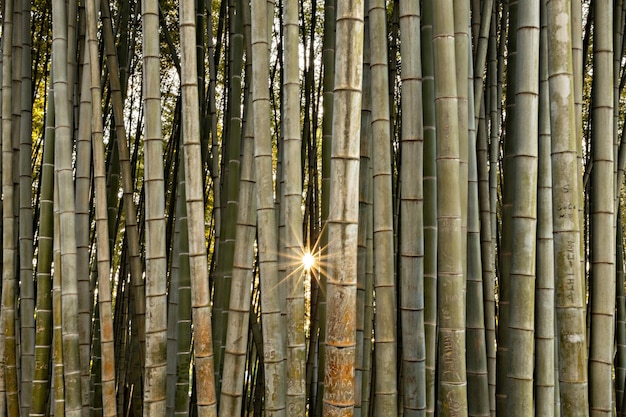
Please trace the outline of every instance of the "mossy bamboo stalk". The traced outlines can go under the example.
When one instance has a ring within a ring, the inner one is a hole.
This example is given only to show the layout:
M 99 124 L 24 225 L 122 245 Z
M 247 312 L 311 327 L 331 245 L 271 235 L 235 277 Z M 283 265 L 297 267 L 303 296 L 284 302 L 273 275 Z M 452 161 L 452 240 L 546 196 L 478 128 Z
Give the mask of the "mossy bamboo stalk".
M 577 165 L 576 122 L 574 100 L 574 83 L 572 57 L 571 22 L 571 4 L 569 0 L 547 0 L 548 59 L 551 118 L 553 183 L 553 210 L 556 275 L 556 307 L 558 343 L 561 411 L 564 417 L 588 415 L 588 392 L 585 305 L 583 289 L 583 272 L 580 267 L 580 227 L 578 207 L 579 203 L 579 182 L 577 176 L 573 178 L 572 173 L 578 172 Z

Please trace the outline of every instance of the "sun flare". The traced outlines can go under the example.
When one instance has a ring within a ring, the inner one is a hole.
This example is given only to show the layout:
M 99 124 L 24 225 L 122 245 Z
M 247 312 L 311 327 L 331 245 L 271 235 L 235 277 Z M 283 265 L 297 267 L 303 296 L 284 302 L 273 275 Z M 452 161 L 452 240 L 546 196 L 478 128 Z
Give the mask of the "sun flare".
M 302 257 L 302 264 L 305 270 L 309 271 L 314 267 L 315 263 L 315 259 L 313 255 L 308 251 L 307 250 Z

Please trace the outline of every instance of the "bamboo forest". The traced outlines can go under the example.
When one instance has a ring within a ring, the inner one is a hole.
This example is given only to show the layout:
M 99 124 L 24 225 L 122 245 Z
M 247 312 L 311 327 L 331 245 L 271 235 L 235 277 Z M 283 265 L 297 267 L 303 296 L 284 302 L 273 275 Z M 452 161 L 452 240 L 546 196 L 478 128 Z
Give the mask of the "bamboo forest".
M 0 0 L 0 102 L 2 267 L 0 325 L 0 416 L 241 417 L 468 417 L 626 417 L 626 30 L 625 0 Z

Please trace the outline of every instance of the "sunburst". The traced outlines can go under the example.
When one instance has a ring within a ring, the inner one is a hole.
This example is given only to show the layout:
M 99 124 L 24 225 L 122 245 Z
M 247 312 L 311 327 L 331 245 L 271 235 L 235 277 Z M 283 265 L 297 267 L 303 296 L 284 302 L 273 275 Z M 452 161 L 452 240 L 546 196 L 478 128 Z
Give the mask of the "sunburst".
M 313 245 L 307 244 L 300 242 L 297 247 L 291 249 L 290 253 L 281 252 L 282 264 L 288 273 L 283 279 L 280 284 L 285 282 L 290 279 L 294 279 L 298 281 L 304 279 L 314 279 L 318 284 L 322 292 L 325 292 L 321 280 L 321 276 L 326 274 L 326 270 L 328 267 L 326 247 L 320 247 L 320 240 L 324 232 L 325 224 Z
M 315 265 L 315 258 L 311 252 L 307 249 L 303 255 L 302 258 L 302 266 L 306 272 L 310 272 L 313 267 L 314 269 Z

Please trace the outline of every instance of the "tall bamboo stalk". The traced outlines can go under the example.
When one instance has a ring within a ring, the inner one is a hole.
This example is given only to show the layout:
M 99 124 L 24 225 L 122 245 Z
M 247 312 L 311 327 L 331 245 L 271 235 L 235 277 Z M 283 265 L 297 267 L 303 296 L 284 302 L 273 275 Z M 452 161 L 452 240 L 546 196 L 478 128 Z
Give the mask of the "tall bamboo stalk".
M 270 122 L 270 108 L 268 82 L 269 66 L 268 2 L 264 0 L 253 0 L 251 4 L 252 24 L 252 92 L 255 145 L 255 176 L 257 187 L 257 216 L 259 260 L 261 283 L 261 301 L 264 360 L 265 400 L 265 410 L 269 415 L 278 416 L 285 414 L 285 343 L 283 333 L 277 264 L 278 249 L 276 220 L 273 195 L 274 191 L 272 171 L 272 152 Z
M 80 416 L 82 403 L 80 372 L 81 368 L 78 345 L 79 340 L 77 314 L 78 310 L 78 300 L 76 267 L 77 255 L 76 251 L 74 183 L 72 161 L 72 130 L 70 124 L 69 87 L 67 83 L 67 16 L 63 2 L 53 1 L 53 59 L 55 114 L 55 170 L 58 183 L 58 202 L 60 237 L 61 282 L 63 345 L 63 361 L 65 406 L 65 413 L 69 416 Z
M 35 333 L 35 290 L 33 269 L 34 239 L 33 229 L 32 176 L 31 162 L 32 156 L 32 91 L 31 80 L 32 76 L 31 55 L 31 1 L 22 1 L 19 6 L 22 10 L 22 21 L 20 25 L 22 42 L 21 87 L 20 145 L 19 150 L 20 165 L 19 170 L 19 241 L 20 263 L 20 297 L 21 347 L 22 351 L 21 360 L 21 384 L 20 391 L 21 415 L 29 415 L 31 405 L 34 368 Z
M 435 97 L 432 28 L 434 1 L 424 1 L 423 6 L 423 17 L 421 33 L 423 85 L 422 100 L 424 107 L 424 239 L 424 313 L 426 369 L 426 414 L 430 416 L 435 415 L 436 367 L 438 330 L 437 325 L 437 259 L 438 238 L 437 227 L 437 178 L 436 155 L 436 132 Z
M 12 139 L 14 126 L 12 119 L 12 63 L 13 19 L 14 4 L 11 0 L 6 2 L 3 18 L 3 39 L 2 94 L 2 187 L 3 201 L 2 210 L 3 220 L 2 224 L 3 240 L 2 273 L 2 318 L 3 326 L 2 339 L 4 362 L 4 374 L 7 410 L 10 414 L 19 415 L 16 332 L 15 324 L 16 322 L 17 276 L 17 234 L 15 216 L 15 192 L 13 182 L 14 166 L 13 162 L 14 156 Z
M 585 319 L 585 302 L 582 290 L 583 273 L 580 267 L 580 223 L 578 218 L 579 192 L 578 176 L 572 177 L 572 173 L 577 173 L 577 154 L 572 56 L 571 51 L 571 4 L 569 0 L 547 0 L 548 56 L 552 142 L 554 239 L 556 272 L 556 304 L 561 410 L 563 416 L 588 416 L 586 332 Z
M 506 415 L 528 415 L 533 410 L 533 369 L 532 365 L 534 341 L 535 284 L 537 200 L 538 115 L 539 73 L 539 1 L 520 3 L 518 10 L 515 107 L 513 155 L 513 188 L 528 191 L 515 194 L 512 211 L 512 255 L 510 275 L 510 309 L 508 337 L 508 354 Z
M 203 175 L 201 155 L 198 89 L 195 4 L 193 0 L 180 1 L 179 16 L 181 39 L 182 122 L 184 157 L 186 202 L 189 245 L 189 261 L 191 281 L 191 291 L 192 317 L 194 328 L 194 358 L 197 395 L 198 415 L 205 417 L 217 415 L 217 400 L 215 390 L 213 359 L 213 348 L 211 320 L 211 306 L 205 236 L 205 215 Z
M 372 341 L 371 337 L 373 325 L 372 299 L 373 275 L 373 198 L 372 151 L 373 147 L 372 126 L 372 91 L 371 84 L 369 18 L 366 13 L 364 21 L 363 62 L 362 87 L 359 176 L 359 218 L 364 220 L 358 226 L 357 287 L 355 369 L 355 402 L 354 413 L 355 417 L 368 414 L 370 410 L 371 386 Z
M 48 100 L 45 123 L 45 136 L 42 165 L 40 176 L 41 186 L 38 239 L 38 256 L 36 274 L 38 290 L 36 296 L 36 318 L 35 359 L 30 414 L 34 417 L 44 416 L 47 408 L 50 389 L 48 384 L 51 378 L 49 365 L 52 351 L 52 275 L 54 219 L 53 207 L 54 183 L 54 100 Z M 53 95 L 52 88 L 49 88 L 49 96 Z
M 591 174 L 591 202 L 592 206 L 591 249 L 591 317 L 589 385 L 590 412 L 595 416 L 611 415 L 613 411 L 613 384 L 612 365 L 614 353 L 612 343 L 602 342 L 615 339 L 615 291 L 615 245 L 606 245 L 606 241 L 615 242 L 614 161 L 613 132 L 613 1 L 599 1 L 594 4 L 593 14 L 594 22 L 593 61 L 594 82 L 592 96 L 592 148 L 593 168 Z
M 247 243 L 255 240 L 256 202 L 254 178 L 254 146 L 252 132 L 251 114 L 252 108 L 246 105 L 248 112 L 244 126 L 244 142 L 242 148 L 242 163 L 240 193 L 239 198 L 240 203 L 237 224 L 231 294 L 229 305 L 229 322 L 227 328 L 224 367 L 226 371 L 223 375 L 220 393 L 220 417 L 227 417 L 240 414 L 242 409 L 244 382 L 246 367 L 246 357 L 249 334 L 247 326 L 249 322 L 251 291 L 250 291 L 253 275 L 254 251 L 252 246 Z M 248 92 L 246 103 L 250 101 Z
M 552 168 L 550 158 L 551 139 L 550 134 L 549 92 L 547 58 L 548 60 L 546 17 L 545 8 L 547 3 L 543 0 L 540 5 L 541 9 L 540 49 L 539 70 L 540 77 L 539 94 L 539 125 L 537 215 L 537 250 L 535 310 L 535 406 L 538 414 L 548 417 L 555 415 L 555 340 L 554 277 L 554 257 L 552 206 Z
M 476 119 L 474 115 L 474 89 L 470 88 L 468 94 L 468 214 L 467 237 L 467 263 L 466 346 L 466 351 L 468 394 L 468 416 L 489 416 L 490 410 L 486 338 L 485 337 L 485 322 L 484 313 L 482 263 L 480 228 L 480 211 L 478 185 L 478 155 Z M 473 79 L 473 68 L 470 61 L 468 78 Z M 468 60 L 472 61 L 470 51 L 468 49 Z
M 387 46 L 386 13 L 385 2 L 381 0 L 368 0 L 371 82 L 373 151 L 372 158 L 374 197 L 374 222 L 373 226 L 374 240 L 374 263 L 376 303 L 375 322 L 375 341 L 374 354 L 376 370 L 374 388 L 374 413 L 394 416 L 398 409 L 397 374 L 396 367 L 389 365 L 397 362 L 396 316 L 396 298 L 394 252 L 392 189 L 391 134 Z
M 302 139 L 300 135 L 299 65 L 298 54 L 298 0 L 286 0 L 283 5 L 284 56 L 283 89 L 282 99 L 283 115 L 282 127 L 284 156 L 283 163 L 283 174 L 284 182 L 282 191 L 284 196 L 283 202 L 285 217 L 285 257 L 288 261 L 286 266 L 287 292 L 287 406 L 288 416 L 304 416 L 306 406 L 305 373 L 306 348 L 305 341 L 305 290 L 304 286 L 305 272 L 300 264 L 304 250 L 308 250 L 304 244 L 302 234 L 302 163 L 301 159 Z
M 328 260 L 329 264 L 327 282 L 326 359 L 325 369 L 324 414 L 329 415 L 352 415 L 354 404 L 354 375 L 356 314 L 356 283 L 358 227 L 358 187 L 352 187 L 358 180 L 359 143 L 363 41 L 363 22 L 364 10 L 362 0 L 351 2 L 341 2 L 337 4 L 336 26 L 336 50 L 334 90 L 333 136 L 330 171 L 330 202 L 328 233 Z
M 438 278 L 437 283 L 440 341 L 438 359 L 439 364 L 438 409 L 442 415 L 467 416 L 467 395 L 466 366 L 464 354 L 466 340 L 465 331 L 465 291 L 463 255 L 462 196 L 462 186 L 459 157 L 461 144 L 459 138 L 457 81 L 454 34 L 454 17 L 452 1 L 445 1 L 433 9 L 433 47 L 435 82 L 435 98 L 437 141 L 437 174 L 438 182 L 437 207 L 438 239 L 437 257 L 438 263 Z
M 426 407 L 426 398 L 424 316 L 424 273 L 423 166 L 423 136 L 422 77 L 420 35 L 420 8 L 418 2 L 401 2 L 400 7 L 401 53 L 403 58 L 402 77 L 402 146 L 400 170 L 400 265 L 399 270 L 401 319 L 402 323 L 403 399 L 404 416 L 422 415 Z
M 100 83 L 101 77 L 99 62 L 99 47 L 97 37 L 97 12 L 99 8 L 96 0 L 91 0 L 86 4 L 87 34 L 89 50 L 91 85 L 91 100 L 93 104 L 92 138 L 93 146 L 94 178 L 96 202 L 97 251 L 98 291 L 101 361 L 102 396 L 103 412 L 105 417 L 117 416 L 116 402 L 115 367 L 112 312 L 109 239 L 108 218 L 106 208 L 106 173 L 104 147 L 102 140 L 103 133 Z
M 144 130 L 144 177 L 145 201 L 144 205 L 145 239 L 145 281 L 146 313 L 145 322 L 146 342 L 144 388 L 144 416 L 160 416 L 165 414 L 167 342 L 167 332 L 166 259 L 164 178 L 163 159 L 163 141 L 161 129 L 161 109 L 159 72 L 160 60 L 160 53 L 158 32 L 159 28 L 159 19 L 158 2 L 154 0 L 142 0 L 143 54 L 143 84 Z

